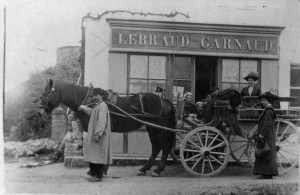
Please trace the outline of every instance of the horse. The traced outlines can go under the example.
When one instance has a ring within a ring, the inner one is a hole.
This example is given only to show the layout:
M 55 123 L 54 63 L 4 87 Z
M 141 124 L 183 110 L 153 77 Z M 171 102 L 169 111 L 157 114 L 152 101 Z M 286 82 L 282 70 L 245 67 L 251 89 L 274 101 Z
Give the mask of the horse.
M 175 129 L 175 109 L 172 102 L 157 95 L 152 93 L 146 93 L 132 94 L 125 97 L 119 97 L 116 93 L 106 92 L 103 99 L 107 101 L 109 93 L 112 94 L 114 101 L 108 103 L 111 116 L 112 132 L 121 133 L 131 132 L 140 128 L 144 125 L 143 124 L 134 120 L 131 120 L 124 116 L 117 108 L 119 108 L 132 116 L 140 120 L 153 124 L 171 129 Z M 68 107 L 75 112 L 81 123 L 83 131 L 87 132 L 88 128 L 89 116 L 80 110 L 78 112 L 78 107 L 82 104 L 84 100 L 89 94 L 89 88 L 84 86 L 79 86 L 74 84 L 61 81 L 54 81 L 50 79 L 45 88 L 41 98 L 41 105 L 46 112 L 49 113 L 61 103 Z M 146 127 L 150 139 L 152 150 L 151 155 L 145 165 L 138 171 L 138 175 L 145 175 L 147 171 L 149 171 L 153 165 L 160 151 L 162 151 L 162 155 L 156 169 L 150 175 L 154 177 L 159 177 L 161 172 L 165 169 L 167 158 L 173 146 L 175 139 L 175 132 L 163 130 L 154 126 L 147 126 Z

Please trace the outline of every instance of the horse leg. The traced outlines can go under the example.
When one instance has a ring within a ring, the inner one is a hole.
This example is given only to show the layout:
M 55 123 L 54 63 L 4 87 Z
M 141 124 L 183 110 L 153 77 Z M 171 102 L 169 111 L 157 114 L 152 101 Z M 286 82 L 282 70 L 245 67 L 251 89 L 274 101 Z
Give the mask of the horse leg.
M 148 160 L 144 167 L 142 167 L 139 171 L 138 175 L 145 175 L 146 173 L 146 171 L 150 170 L 154 163 L 155 163 L 155 159 L 156 159 L 161 149 L 161 146 L 159 140 L 157 140 L 157 131 L 153 131 L 151 128 L 147 127 L 147 129 L 151 144 L 152 148 L 152 152 L 151 155 Z
M 146 164 L 140 169 L 137 175 L 140 176 L 145 175 L 146 173 L 146 171 L 150 170 L 154 163 L 161 149 L 161 147 L 157 144 L 153 144 L 151 141 L 152 147 L 152 153 Z
M 162 144 L 162 156 L 159 162 L 158 161 L 158 165 L 156 169 L 152 172 L 151 176 L 154 177 L 158 177 L 160 176 L 160 172 L 164 171 L 166 164 L 167 159 L 170 152 L 172 148 L 173 144 L 174 143 L 170 139 L 166 139 Z

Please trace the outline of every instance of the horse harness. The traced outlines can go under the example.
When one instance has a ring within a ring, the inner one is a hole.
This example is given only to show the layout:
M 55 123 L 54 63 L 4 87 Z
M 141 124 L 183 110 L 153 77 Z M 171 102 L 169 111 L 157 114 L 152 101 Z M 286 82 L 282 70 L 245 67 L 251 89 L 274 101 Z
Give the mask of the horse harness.
M 120 99 L 121 101 L 138 112 L 140 113 L 138 114 L 131 114 L 131 115 L 147 117 L 152 118 L 171 118 L 169 117 L 165 117 L 159 116 L 162 114 L 163 110 L 163 104 L 164 106 L 163 99 L 159 96 L 161 104 L 161 109 L 159 113 L 159 115 L 155 115 L 148 113 L 144 111 L 144 105 L 142 100 L 144 96 L 144 94 L 143 93 L 139 93 L 139 100 L 141 107 L 141 109 L 138 108 L 130 104 L 122 99 Z M 110 100 L 109 103 L 116 105 L 117 102 L 116 99 L 113 98 L 111 102 Z M 117 113 L 110 111 L 111 113 L 116 115 L 123 116 L 122 114 Z M 119 98 L 118 94 L 114 92 L 112 92 L 113 94 L 113 96 L 117 96 L 117 98 Z

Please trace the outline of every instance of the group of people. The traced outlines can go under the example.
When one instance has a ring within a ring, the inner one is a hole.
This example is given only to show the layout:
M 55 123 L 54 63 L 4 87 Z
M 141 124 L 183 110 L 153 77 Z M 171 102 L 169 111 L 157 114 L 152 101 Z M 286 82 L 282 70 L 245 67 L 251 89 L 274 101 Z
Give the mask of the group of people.
M 255 82 L 259 79 L 259 74 L 255 72 L 250 72 L 244 79 L 248 82 L 248 86 L 243 88 L 241 91 L 241 95 L 244 99 L 242 107 L 250 108 L 256 108 L 260 106 L 265 109 L 264 110 L 259 119 L 258 124 L 258 134 L 264 139 L 265 143 L 270 147 L 270 151 L 262 157 L 256 157 L 254 169 L 253 173 L 256 175 L 260 175 L 259 179 L 271 179 L 278 174 L 276 162 L 276 158 L 275 137 L 274 127 L 276 116 L 275 112 L 272 105 L 274 102 L 278 100 L 277 96 L 269 92 L 262 94 L 260 89 L 255 86 Z M 192 102 L 192 92 L 187 92 L 184 97 L 185 103 L 184 116 L 193 118 L 194 121 L 200 122 L 203 117 L 203 109 L 206 103 L 218 95 L 219 91 L 219 87 L 214 87 L 203 101 L 199 101 L 194 105 Z M 260 99 L 260 103 L 256 101 Z

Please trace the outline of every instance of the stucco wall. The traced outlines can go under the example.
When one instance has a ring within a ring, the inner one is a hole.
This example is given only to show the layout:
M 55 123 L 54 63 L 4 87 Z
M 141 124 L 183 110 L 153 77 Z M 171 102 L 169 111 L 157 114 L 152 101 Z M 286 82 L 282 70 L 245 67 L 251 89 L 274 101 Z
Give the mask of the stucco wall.
M 104 4 L 101 8 L 95 9 L 95 13 L 100 13 L 111 10 L 125 10 L 132 13 L 117 12 L 104 15 L 99 20 L 87 19 L 84 25 L 86 29 L 85 74 L 85 86 L 91 82 L 95 85 L 105 89 L 109 88 L 109 55 L 110 33 L 110 27 L 105 18 L 145 20 L 173 21 L 180 22 L 208 23 L 219 24 L 250 25 L 273 26 L 281 26 L 286 27 L 283 31 L 280 38 L 280 50 L 279 73 L 274 72 L 271 77 L 278 80 L 276 88 L 278 88 L 281 96 L 289 96 L 289 89 L 290 75 L 289 68 L 291 62 L 300 63 L 300 47 L 300 12 L 299 1 L 295 0 L 275 0 L 261 1 L 257 0 L 251 1 L 235 1 L 231 0 L 227 1 L 214 1 L 210 0 L 198 1 L 162 1 L 158 0 L 146 1 L 140 1 L 130 0 L 125 3 L 119 3 L 119 1 L 112 1 L 108 4 Z M 164 14 L 169 14 L 176 11 L 188 14 L 189 18 L 184 15 L 179 14 L 173 17 L 147 15 L 147 13 Z M 269 63 L 263 62 L 267 66 L 262 69 L 262 74 L 268 72 Z M 146 14 L 136 14 L 141 12 Z M 267 84 L 263 83 L 263 87 Z

